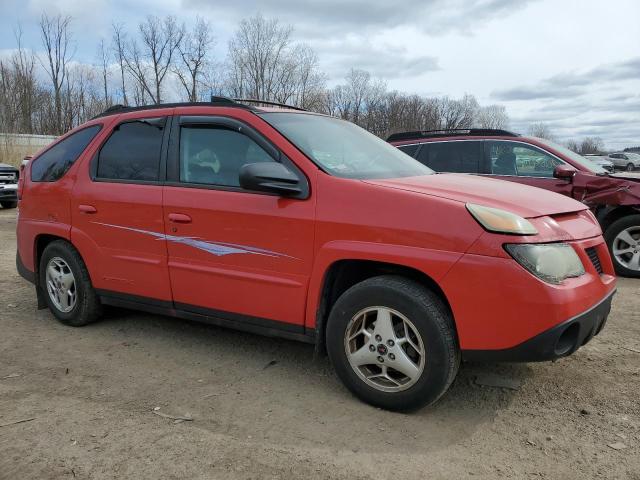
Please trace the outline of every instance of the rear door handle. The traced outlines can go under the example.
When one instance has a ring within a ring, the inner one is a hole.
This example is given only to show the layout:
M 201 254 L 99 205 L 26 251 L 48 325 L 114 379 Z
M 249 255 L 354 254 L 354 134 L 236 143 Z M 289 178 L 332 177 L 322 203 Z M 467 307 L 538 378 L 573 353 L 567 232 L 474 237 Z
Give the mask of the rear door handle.
M 171 213 L 168 215 L 169 221 L 170 221 L 174 223 L 180 223 L 182 224 L 191 223 L 192 219 L 189 215 L 178 213 Z
M 81 213 L 88 214 L 92 214 L 97 213 L 97 209 L 93 206 L 92 205 L 88 205 L 80 204 L 79 206 L 78 204 L 78 209 Z

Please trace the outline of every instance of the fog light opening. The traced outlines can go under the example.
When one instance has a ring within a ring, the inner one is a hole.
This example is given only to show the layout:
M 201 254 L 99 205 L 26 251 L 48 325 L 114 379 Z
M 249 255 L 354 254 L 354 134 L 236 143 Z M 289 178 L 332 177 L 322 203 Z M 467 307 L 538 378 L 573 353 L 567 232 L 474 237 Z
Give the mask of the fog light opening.
M 560 356 L 568 354 L 574 350 L 577 344 L 578 337 L 579 331 L 579 326 L 576 322 L 567 328 L 561 335 L 558 340 L 555 347 L 554 352 L 556 355 Z

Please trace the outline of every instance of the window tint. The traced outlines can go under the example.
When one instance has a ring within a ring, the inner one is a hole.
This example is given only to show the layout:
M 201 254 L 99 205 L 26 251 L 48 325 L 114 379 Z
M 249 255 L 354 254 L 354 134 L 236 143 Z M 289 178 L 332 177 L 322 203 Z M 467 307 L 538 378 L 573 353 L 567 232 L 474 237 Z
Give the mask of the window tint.
M 434 142 L 428 144 L 428 149 L 423 148 L 420 154 L 420 161 L 432 169 L 438 172 L 473 173 L 479 173 L 479 167 L 482 154 L 482 143 L 477 141 L 454 141 L 452 142 Z
M 94 125 L 72 134 L 52 147 L 34 160 L 31 170 L 31 179 L 35 182 L 52 182 L 61 178 L 73 164 L 99 131 L 101 127 L 100 125 Z
M 420 146 L 419 144 L 414 144 L 412 145 L 406 145 L 398 147 L 400 150 L 410 156 L 415 158 L 415 156 Z
M 97 177 L 101 179 L 139 181 L 157 181 L 159 177 L 159 168 L 164 124 L 165 118 L 123 123 L 117 127 L 102 148 L 99 154 L 97 168 Z
M 535 177 L 553 177 L 554 168 L 558 165 L 563 164 L 563 162 L 539 149 L 532 146 L 528 146 L 521 143 L 507 142 L 489 142 L 489 152 L 491 169 L 491 173 L 498 175 L 505 175 Z
M 239 187 L 239 171 L 244 164 L 274 161 L 272 157 L 251 139 L 245 135 L 238 132 L 224 128 L 206 127 L 182 127 L 180 139 L 180 182 Z

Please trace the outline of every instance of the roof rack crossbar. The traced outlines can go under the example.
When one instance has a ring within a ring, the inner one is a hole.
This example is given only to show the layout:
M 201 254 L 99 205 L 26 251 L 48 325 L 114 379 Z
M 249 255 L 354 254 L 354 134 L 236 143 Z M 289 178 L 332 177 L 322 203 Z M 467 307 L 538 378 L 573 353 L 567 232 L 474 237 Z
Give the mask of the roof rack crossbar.
M 408 140 L 416 140 L 422 138 L 447 137 L 454 136 L 505 136 L 516 137 L 521 136 L 516 133 L 501 129 L 479 129 L 469 128 L 467 129 L 445 129 L 435 130 L 413 131 L 402 132 L 391 134 L 387 139 L 388 142 Z

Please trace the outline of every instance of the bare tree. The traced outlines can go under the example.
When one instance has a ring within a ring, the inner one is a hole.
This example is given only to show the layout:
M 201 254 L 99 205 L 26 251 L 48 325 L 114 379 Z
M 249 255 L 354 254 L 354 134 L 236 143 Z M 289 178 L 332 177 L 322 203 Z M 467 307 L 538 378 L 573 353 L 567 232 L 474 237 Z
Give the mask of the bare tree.
M 440 128 L 446 130 L 471 128 L 475 120 L 479 106 L 477 101 L 473 95 L 465 94 L 460 100 L 452 99 L 448 97 L 443 97 L 437 102 L 438 104 L 440 123 Z
M 162 103 L 162 87 L 166 76 L 174 62 L 174 55 L 184 36 L 184 27 L 177 25 L 175 17 L 169 15 L 162 20 L 155 16 L 148 16 L 145 21 L 139 24 L 139 30 L 141 42 L 141 47 L 133 38 L 129 43 L 125 51 L 124 61 L 128 70 L 135 79 L 142 94 L 143 99 L 148 95 L 153 103 L 158 104 Z
M 55 117 L 57 128 L 56 133 L 63 133 L 62 120 L 62 97 L 68 71 L 68 65 L 72 57 L 71 46 L 72 35 L 70 29 L 71 16 L 67 16 L 57 15 L 53 17 L 43 14 L 39 22 L 42 44 L 45 50 L 46 60 L 41 62 L 47 71 L 52 83 L 55 105 Z
M 587 137 L 583 139 L 580 145 L 580 154 L 597 154 L 601 153 L 604 149 L 604 144 L 603 140 L 599 137 Z
M 276 96 L 282 97 L 277 87 L 282 88 L 283 75 L 293 67 L 290 63 L 286 62 L 291 40 L 292 26 L 281 26 L 277 20 L 268 20 L 259 14 L 254 17 L 242 21 L 237 32 L 229 43 L 230 83 L 229 87 L 234 96 L 247 97 L 263 100 L 274 100 Z
M 113 23 L 112 26 L 113 31 L 112 40 L 112 47 L 119 65 L 121 89 L 123 104 L 128 106 L 128 100 L 126 91 L 125 74 L 125 50 L 126 40 L 122 25 Z
M 577 141 L 576 141 L 572 139 L 566 142 L 566 147 L 572 151 L 576 153 L 579 153 L 580 151 L 580 146 Z
M 551 130 L 547 124 L 541 122 L 539 123 L 535 123 L 530 126 L 529 131 L 530 135 L 536 137 L 551 140 L 555 140 L 555 136 L 552 134 Z
M 181 62 L 175 66 L 174 71 L 180 82 L 186 94 L 188 101 L 194 102 L 199 99 L 198 90 L 198 86 L 203 84 L 203 78 L 207 64 L 210 60 L 208 57 L 209 51 L 213 43 L 210 24 L 198 16 L 193 32 L 185 33 L 182 41 L 178 45 L 178 51 Z
M 99 46 L 99 58 L 102 78 L 104 98 L 104 103 L 107 107 L 111 105 L 111 98 L 108 89 L 109 64 L 108 55 L 105 46 L 104 39 L 101 39 Z
M 509 125 L 509 117 L 504 106 L 495 104 L 479 108 L 476 120 L 476 123 L 479 128 L 490 129 L 506 129 Z

